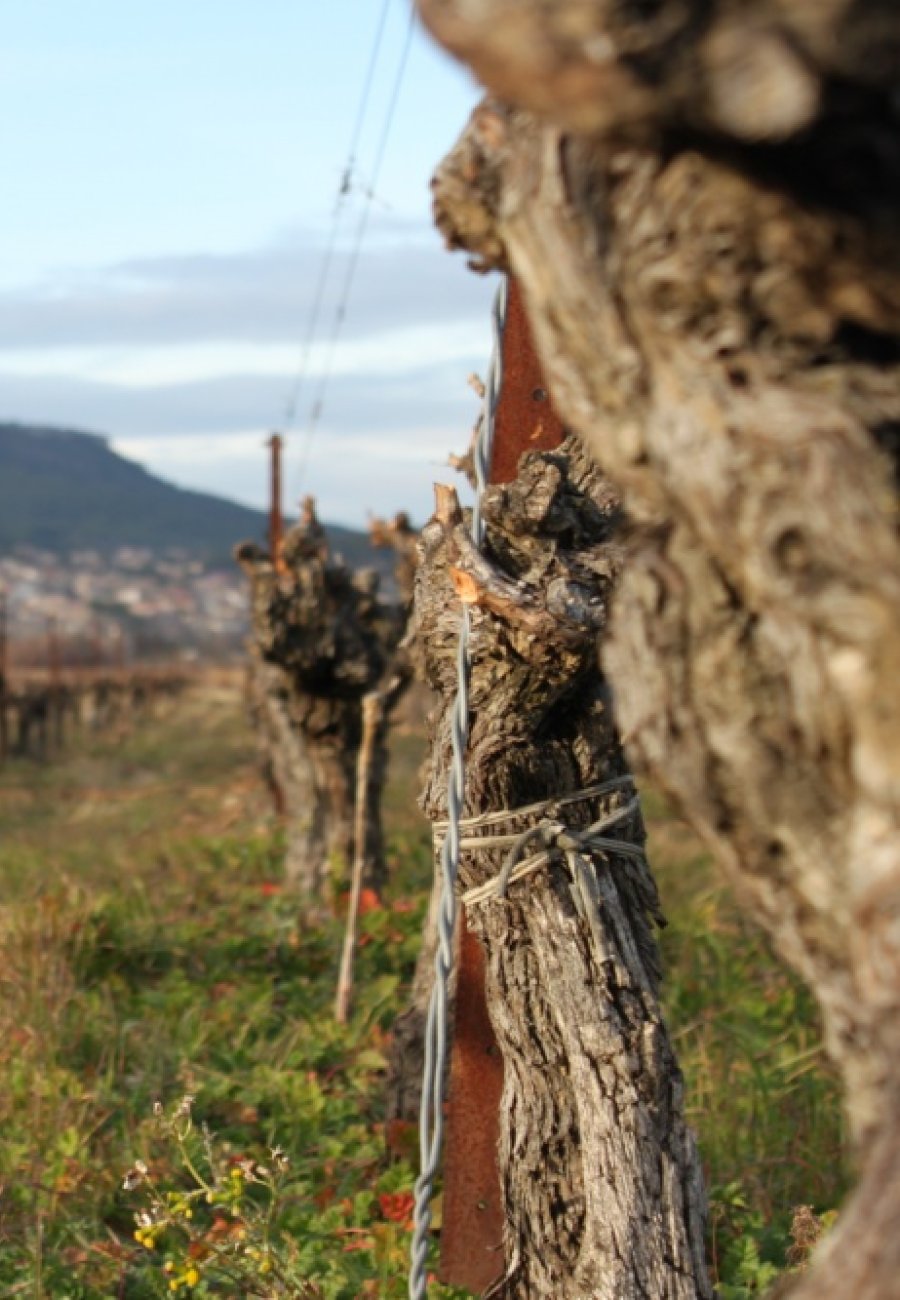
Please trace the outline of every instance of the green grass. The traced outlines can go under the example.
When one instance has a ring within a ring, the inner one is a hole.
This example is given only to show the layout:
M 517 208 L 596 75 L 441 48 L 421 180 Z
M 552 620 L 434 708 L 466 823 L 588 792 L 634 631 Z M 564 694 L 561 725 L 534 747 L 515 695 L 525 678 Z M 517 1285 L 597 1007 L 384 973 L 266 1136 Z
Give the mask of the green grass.
M 395 772 L 387 800 L 395 903 L 364 918 L 355 1017 L 342 1029 L 330 1016 L 341 925 L 304 929 L 292 898 L 279 891 L 280 839 L 257 786 L 254 749 L 242 718 L 238 691 L 221 685 L 194 692 L 180 708 L 108 741 L 85 742 L 65 760 L 45 768 L 17 762 L 0 771 L 0 940 L 0 1295 L 74 1300 L 169 1296 L 171 1282 L 197 1296 L 302 1295 L 301 1277 L 322 1297 L 404 1296 L 411 1166 L 386 1159 L 380 1105 L 387 1035 L 414 960 L 428 869 L 428 836 L 414 802 L 421 740 L 407 732 L 397 738 Z M 823 1067 L 811 1002 L 741 919 L 723 884 L 688 832 L 651 801 L 652 850 L 671 924 L 664 936 L 668 1006 L 713 1198 L 711 1252 L 728 1300 L 752 1295 L 785 1264 L 792 1210 L 803 1203 L 828 1211 L 842 1194 L 841 1139 L 835 1084 Z M 231 1215 L 235 1161 L 268 1162 L 277 1143 L 289 1158 L 274 1190 L 263 1180 L 243 1187 L 237 1215 Z M 228 1238 L 231 1266 L 240 1257 L 243 1281 L 216 1270 L 218 1243 L 234 1223 L 247 1224 L 247 1245 Z M 136 1219 L 153 1200 L 166 1208 L 166 1225 L 149 1243 L 135 1241 Z M 168 1118 L 184 1094 L 194 1094 L 194 1127 L 179 1143 Z M 151 1181 L 125 1192 L 122 1175 L 137 1159 L 147 1162 Z M 162 1123 L 152 1112 L 159 1099 L 167 1112 Z
M 763 935 L 743 917 L 727 884 L 693 835 L 652 792 L 644 801 L 650 834 L 649 850 L 669 923 L 661 938 L 665 967 L 664 1002 L 687 1087 L 688 1114 L 698 1136 L 710 1200 L 710 1254 L 726 1300 L 758 1294 L 799 1252 L 791 1232 L 794 1211 L 804 1205 L 827 1217 L 847 1190 L 838 1082 L 824 1060 L 816 1007 L 809 991 L 774 958 Z

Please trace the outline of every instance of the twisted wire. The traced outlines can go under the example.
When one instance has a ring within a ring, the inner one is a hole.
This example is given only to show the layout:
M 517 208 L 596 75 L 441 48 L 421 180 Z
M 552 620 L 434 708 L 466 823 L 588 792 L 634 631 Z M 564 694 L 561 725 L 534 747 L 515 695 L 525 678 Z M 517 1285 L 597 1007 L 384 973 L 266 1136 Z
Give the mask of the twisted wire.
M 453 960 L 453 941 L 457 910 L 456 885 L 460 854 L 460 835 L 465 786 L 465 755 L 469 727 L 470 617 L 468 607 L 463 608 L 457 654 L 457 692 L 451 714 L 451 760 L 448 784 L 446 831 L 439 859 L 442 884 L 435 963 L 435 978 L 425 1028 L 425 1058 L 420 1116 L 421 1171 L 415 1185 L 414 1223 L 408 1293 L 411 1300 L 424 1300 L 427 1295 L 427 1260 L 431 1213 L 430 1206 L 442 1151 L 444 1087 L 449 1037 L 449 981 Z M 502 344 L 509 290 L 504 276 L 495 297 L 492 313 L 493 346 L 484 399 L 484 415 L 473 451 L 476 486 L 470 532 L 477 547 L 483 542 L 482 500 L 489 476 L 497 407 L 503 380 Z

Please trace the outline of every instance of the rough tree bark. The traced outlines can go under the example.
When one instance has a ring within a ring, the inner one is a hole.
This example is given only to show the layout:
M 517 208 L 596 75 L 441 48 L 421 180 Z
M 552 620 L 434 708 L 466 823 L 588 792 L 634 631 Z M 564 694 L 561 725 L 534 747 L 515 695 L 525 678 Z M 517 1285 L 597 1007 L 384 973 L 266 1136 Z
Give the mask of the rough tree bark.
M 366 884 L 379 890 L 385 873 L 380 801 L 387 767 L 387 733 L 391 713 L 406 679 L 393 662 L 404 622 L 400 610 L 378 600 L 376 575 L 365 570 L 355 574 L 331 558 L 311 500 L 306 500 L 302 521 L 285 535 L 282 551 L 285 572 L 277 573 L 267 554 L 248 542 L 234 552 L 251 583 L 252 654 L 259 662 L 252 675 L 258 716 L 263 719 L 265 740 L 272 745 L 272 769 L 285 801 L 288 837 L 286 876 L 313 904 L 325 902 L 335 863 L 348 867 L 353 857 L 353 819 L 356 759 L 360 739 L 363 695 L 379 687 L 386 692 L 387 702 L 376 739 L 366 822 Z
M 681 1080 L 657 999 L 658 959 L 652 924 L 661 920 L 654 882 L 640 851 L 584 850 L 582 879 L 556 851 L 542 868 L 510 884 L 506 897 L 471 901 L 466 914 L 487 955 L 487 999 L 504 1062 L 500 1162 L 505 1214 L 506 1271 L 491 1296 L 618 1300 L 710 1296 L 704 1261 L 702 1192 L 698 1158 L 683 1116 Z M 621 806 L 628 810 L 608 833 L 640 850 L 644 831 L 610 713 L 607 685 L 597 667 L 596 640 L 603 629 L 621 550 L 613 538 L 619 507 L 604 478 L 573 439 L 558 452 L 525 456 L 514 483 L 490 489 L 485 499 L 486 547 L 482 556 L 472 547 L 454 492 L 442 490 L 437 518 L 425 528 L 413 624 L 414 644 L 442 704 L 436 720 L 424 805 L 432 820 L 444 817 L 460 595 L 473 608 L 471 714 L 464 803 L 466 817 L 499 814 L 489 825 L 464 831 L 465 838 L 524 831 L 538 820 L 528 806 L 549 801 L 541 813 L 579 831 Z M 501 871 L 505 849 L 464 850 L 459 875 L 465 892 L 485 884 Z M 597 909 L 580 900 L 580 885 L 597 893 Z M 618 788 L 590 795 L 581 792 L 618 778 Z
M 285 877 L 316 899 L 323 894 L 327 885 L 328 846 L 322 801 L 317 798 L 315 771 L 300 729 L 291 718 L 291 695 L 285 675 L 276 665 L 265 660 L 255 642 L 251 641 L 248 650 L 247 704 L 257 741 L 262 776 L 272 795 L 276 813 L 283 820 L 285 832 Z
M 814 123 L 833 88 L 893 93 L 900 73 L 900 44 L 894 0 L 753 0 L 605 0 L 418 0 L 418 9 L 436 37 L 468 63 L 482 82 L 497 94 L 572 132 L 645 136 L 677 123 L 705 133 L 747 141 L 787 139 Z
M 840 1070 L 861 1176 L 840 1223 L 792 1294 L 812 1300 L 900 1296 L 896 1237 L 884 1224 L 900 1212 L 900 719 L 900 559 L 896 498 L 900 420 L 900 143 L 895 90 L 900 63 L 900 7 L 874 0 L 768 0 L 759 4 L 665 0 L 650 6 L 611 1 L 419 0 L 426 22 L 517 108 L 492 100 L 481 107 L 435 179 L 438 220 L 451 244 L 468 248 L 480 266 L 511 266 L 522 285 L 556 404 L 624 492 L 632 522 L 630 548 L 605 657 L 629 751 L 677 801 L 725 863 L 749 908 L 820 998 L 827 1047 Z

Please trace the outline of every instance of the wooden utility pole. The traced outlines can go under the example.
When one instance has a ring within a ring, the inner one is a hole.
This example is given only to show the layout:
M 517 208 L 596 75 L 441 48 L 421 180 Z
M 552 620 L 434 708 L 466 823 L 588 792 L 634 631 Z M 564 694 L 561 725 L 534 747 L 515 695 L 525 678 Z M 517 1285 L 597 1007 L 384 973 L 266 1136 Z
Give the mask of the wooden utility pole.
M 275 431 L 269 439 L 267 444 L 270 449 L 270 490 L 269 513 L 269 552 L 271 561 L 277 572 L 282 572 L 284 568 L 282 549 L 283 532 L 282 493 L 282 459 L 283 437 Z

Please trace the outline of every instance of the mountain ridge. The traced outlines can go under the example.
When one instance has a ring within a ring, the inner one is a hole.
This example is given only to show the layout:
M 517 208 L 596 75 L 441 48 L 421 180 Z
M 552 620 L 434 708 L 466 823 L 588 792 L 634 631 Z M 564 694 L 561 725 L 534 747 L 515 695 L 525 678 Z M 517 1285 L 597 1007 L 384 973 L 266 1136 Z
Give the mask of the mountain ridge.
M 110 552 L 122 546 L 145 547 L 155 552 L 178 547 L 214 566 L 230 566 L 232 546 L 244 540 L 265 541 L 267 529 L 266 513 L 209 493 L 177 487 L 114 451 L 107 435 L 68 428 L 0 421 L 0 554 L 10 554 L 16 547 L 29 546 L 60 554 L 89 549 Z M 386 557 L 373 550 L 366 534 L 340 526 L 325 524 L 330 543 L 352 567 L 373 566 L 383 571 Z

